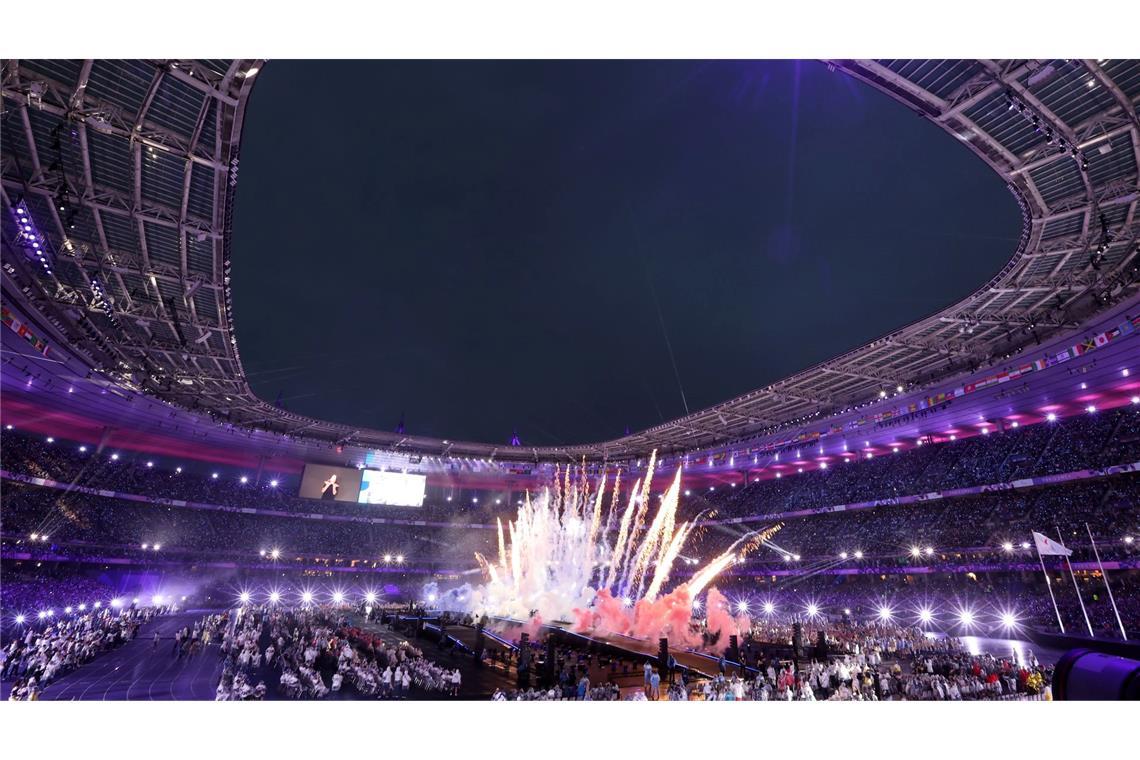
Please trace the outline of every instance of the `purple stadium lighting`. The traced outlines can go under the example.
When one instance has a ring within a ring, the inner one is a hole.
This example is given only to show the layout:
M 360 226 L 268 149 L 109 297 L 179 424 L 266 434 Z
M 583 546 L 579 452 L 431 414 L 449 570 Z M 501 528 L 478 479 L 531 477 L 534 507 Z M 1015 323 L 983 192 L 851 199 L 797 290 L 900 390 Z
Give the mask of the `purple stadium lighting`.
M 248 477 L 244 475 L 243 475 L 239 478 L 241 484 L 247 484 L 248 482 Z
M 272 590 L 269 595 L 269 600 L 271 604 L 275 604 L 279 602 L 280 598 L 280 594 L 277 590 Z
M 313 594 L 311 590 L 306 589 L 302 591 L 301 599 L 303 603 L 307 605 L 312 603 L 313 599 Z
M 278 482 L 276 479 L 272 479 L 269 484 L 271 488 L 275 488 L 278 486 Z
M 24 624 L 25 620 L 25 616 L 21 614 L 17 614 L 15 617 L 16 624 L 20 625 Z
M 854 553 L 854 557 L 857 559 L 862 559 L 863 557 L 863 552 L 860 550 L 856 550 Z
M 239 596 L 239 600 L 244 604 L 248 604 L 250 602 L 251 596 L 250 592 L 246 591 L 242 591 Z
M 999 618 L 1003 629 L 1007 631 L 1013 631 L 1020 627 L 1020 621 L 1015 611 L 1009 610 L 1001 610 Z
M 1011 553 L 1013 550 L 1013 546 L 1012 542 L 1007 541 L 1002 544 L 1003 550 L 1007 553 Z
M 774 603 L 770 601 L 766 601 L 763 605 L 763 610 L 766 615 L 771 615 L 775 611 L 775 607 Z
M 370 604 L 375 602 L 377 598 L 376 592 L 370 590 L 365 593 L 365 601 Z
M 270 553 L 271 558 L 275 560 L 279 559 L 281 553 L 278 548 L 273 548 Z
M 1086 412 L 1090 414 L 1093 414 L 1097 412 L 1097 407 L 1091 404 L 1086 407 Z
M 817 604 L 813 602 L 807 604 L 805 611 L 808 617 L 812 619 L 816 618 L 819 614 L 819 608 Z
M 879 619 L 885 622 L 890 621 L 893 617 L 893 610 L 888 606 L 884 605 L 879 607 L 878 611 L 878 615 Z
M 741 600 L 737 602 L 736 608 L 739 613 L 747 613 L 749 610 L 749 603 L 745 600 Z
M 845 560 L 848 558 L 848 554 L 846 551 L 842 551 L 839 555 L 841 559 Z

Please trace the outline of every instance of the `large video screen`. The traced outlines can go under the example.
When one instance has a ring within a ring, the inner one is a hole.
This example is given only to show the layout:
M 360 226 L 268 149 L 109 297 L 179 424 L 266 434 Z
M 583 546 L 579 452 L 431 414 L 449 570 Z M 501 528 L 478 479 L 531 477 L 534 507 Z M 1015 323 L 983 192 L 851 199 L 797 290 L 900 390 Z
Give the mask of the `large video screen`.
M 356 502 L 360 493 L 361 471 L 356 469 L 323 465 L 307 464 L 302 479 L 299 494 L 302 498 Z
M 409 507 L 422 507 L 425 494 L 426 479 L 424 475 L 372 470 L 364 470 L 361 486 L 359 490 L 359 503 Z

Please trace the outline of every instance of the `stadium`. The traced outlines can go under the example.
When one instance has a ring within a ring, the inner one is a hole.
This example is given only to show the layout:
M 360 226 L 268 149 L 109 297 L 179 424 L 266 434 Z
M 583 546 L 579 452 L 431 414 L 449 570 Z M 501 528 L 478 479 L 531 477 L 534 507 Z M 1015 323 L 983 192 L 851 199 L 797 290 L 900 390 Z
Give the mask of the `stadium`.
M 16 60 L 3 61 L 2 531 L 0 538 L 3 693 L 13 700 L 60 700 L 1025 701 L 1136 698 L 1140 597 L 1140 60 L 826 60 L 807 64 L 854 92 L 890 99 L 911 129 L 933 129 L 963 165 L 982 161 L 1016 203 L 1022 226 L 999 271 L 957 301 L 790 375 L 698 410 L 597 442 L 533 445 L 516 433 L 498 444 L 425 435 L 322 419 L 260 396 L 243 355 L 239 245 L 242 150 L 253 154 L 246 122 L 257 117 L 259 82 L 279 62 L 262 60 Z

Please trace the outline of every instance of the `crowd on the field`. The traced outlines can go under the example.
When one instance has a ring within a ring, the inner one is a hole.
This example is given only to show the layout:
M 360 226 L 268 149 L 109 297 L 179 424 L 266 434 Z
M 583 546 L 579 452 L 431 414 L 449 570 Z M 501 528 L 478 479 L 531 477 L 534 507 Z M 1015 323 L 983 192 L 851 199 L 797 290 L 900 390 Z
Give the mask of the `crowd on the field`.
M 458 667 L 444 667 L 426 658 L 423 652 L 404 640 L 397 643 L 349 625 L 344 609 L 240 606 L 234 614 L 234 623 L 222 638 L 223 674 L 217 689 L 217 700 L 263 699 L 275 682 L 275 696 L 287 699 L 325 699 L 350 691 L 352 698 L 405 699 L 412 693 L 458 696 L 462 680 Z
M 80 612 L 58 613 L 11 628 L 0 654 L 0 680 L 12 682 L 8 699 L 15 701 L 37 700 L 43 689 L 59 678 L 89 662 L 101 654 L 116 648 L 137 637 L 140 627 L 156 616 L 168 612 L 166 607 L 129 607 L 121 609 L 100 606 Z

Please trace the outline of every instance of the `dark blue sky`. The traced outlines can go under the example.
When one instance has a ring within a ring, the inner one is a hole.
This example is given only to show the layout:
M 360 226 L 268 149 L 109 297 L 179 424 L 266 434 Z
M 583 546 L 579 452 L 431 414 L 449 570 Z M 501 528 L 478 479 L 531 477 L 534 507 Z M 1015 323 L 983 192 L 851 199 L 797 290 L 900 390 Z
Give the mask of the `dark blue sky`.
M 1019 209 L 999 178 L 954 138 L 883 95 L 816 62 L 341 62 L 271 61 L 259 75 L 246 116 L 234 221 L 233 271 L 237 337 L 252 386 L 267 401 L 281 396 L 290 410 L 350 424 L 391 430 L 404 412 L 408 433 L 506 443 L 516 428 L 524 444 L 546 445 L 608 439 L 685 413 L 679 384 L 692 411 L 797 372 L 951 303 L 982 283 L 1010 258 L 1020 233 Z

